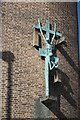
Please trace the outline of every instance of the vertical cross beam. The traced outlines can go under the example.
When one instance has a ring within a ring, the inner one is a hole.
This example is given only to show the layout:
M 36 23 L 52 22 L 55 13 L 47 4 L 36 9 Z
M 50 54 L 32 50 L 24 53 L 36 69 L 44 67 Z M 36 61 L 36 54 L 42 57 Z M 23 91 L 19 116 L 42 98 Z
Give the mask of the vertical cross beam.
M 45 75 L 46 87 L 46 96 L 49 96 L 49 66 L 48 61 L 48 57 L 46 57 L 45 60 Z
M 50 24 L 48 20 L 46 20 L 46 41 L 49 41 L 50 39 L 50 33 L 49 32 L 50 28 Z

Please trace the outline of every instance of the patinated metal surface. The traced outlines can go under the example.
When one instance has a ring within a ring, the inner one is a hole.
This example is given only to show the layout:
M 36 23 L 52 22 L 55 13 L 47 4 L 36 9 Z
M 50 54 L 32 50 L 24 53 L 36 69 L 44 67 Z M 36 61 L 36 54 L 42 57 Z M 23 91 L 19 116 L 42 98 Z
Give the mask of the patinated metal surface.
M 57 48 L 55 46 L 60 43 L 64 41 L 64 38 L 62 41 L 59 39 L 55 39 L 57 36 L 57 38 L 61 38 L 62 36 L 62 34 L 61 33 L 56 31 L 56 24 L 54 21 L 54 30 L 53 32 L 50 28 L 50 24 L 49 20 L 46 20 L 46 26 L 42 26 L 40 22 L 40 19 L 38 19 L 38 24 L 37 25 L 33 25 L 33 26 L 36 30 L 34 31 L 38 30 L 40 32 L 43 39 L 46 45 L 46 48 L 45 49 L 41 48 L 39 48 L 39 55 L 43 57 L 45 57 L 45 73 L 46 87 L 46 96 L 49 96 L 49 69 L 50 71 L 54 69 L 55 72 L 58 67 L 58 63 L 59 59 L 56 54 L 55 56 L 53 53 L 53 51 Z M 54 46 L 54 41 L 56 41 L 56 43 Z M 46 35 L 44 37 L 44 31 Z M 52 37 L 49 36 L 52 35 Z

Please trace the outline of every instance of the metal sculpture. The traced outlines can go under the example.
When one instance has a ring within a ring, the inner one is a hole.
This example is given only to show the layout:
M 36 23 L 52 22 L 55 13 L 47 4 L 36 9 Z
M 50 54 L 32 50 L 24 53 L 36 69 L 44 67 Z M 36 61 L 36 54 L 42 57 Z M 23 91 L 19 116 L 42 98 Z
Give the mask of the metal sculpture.
M 62 40 L 58 39 L 60 40 L 55 40 L 56 36 L 57 37 L 61 38 L 62 36 L 62 34 L 61 33 L 56 31 L 56 23 L 54 23 L 54 30 L 53 32 L 50 28 L 50 25 L 49 20 L 46 20 L 46 26 L 44 27 L 41 25 L 40 20 L 39 18 L 38 20 L 38 24 L 37 25 L 33 25 L 33 28 L 35 28 L 35 32 L 36 31 L 40 32 L 41 35 L 44 40 L 44 41 L 46 45 L 46 49 L 39 48 L 39 54 L 41 57 L 45 57 L 45 73 L 46 87 L 46 96 L 49 96 L 49 71 L 54 70 L 52 69 L 56 70 L 58 68 L 58 64 L 59 58 L 53 54 L 53 51 L 57 48 L 55 47 L 58 43 L 59 44 L 64 41 L 64 37 Z M 57 43 L 53 46 L 54 39 L 56 42 Z M 45 34 L 47 36 L 44 36 L 44 32 Z M 52 37 L 49 36 L 52 35 Z M 35 46 L 35 41 L 34 44 Z

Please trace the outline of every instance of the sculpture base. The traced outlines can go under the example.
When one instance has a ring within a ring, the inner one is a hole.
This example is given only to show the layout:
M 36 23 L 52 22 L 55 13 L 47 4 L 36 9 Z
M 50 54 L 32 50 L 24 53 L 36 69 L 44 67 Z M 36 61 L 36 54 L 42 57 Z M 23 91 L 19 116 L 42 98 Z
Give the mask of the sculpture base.
M 52 96 L 48 96 L 46 97 L 40 98 L 40 102 L 43 102 L 41 103 L 46 102 L 57 101 L 57 97 Z

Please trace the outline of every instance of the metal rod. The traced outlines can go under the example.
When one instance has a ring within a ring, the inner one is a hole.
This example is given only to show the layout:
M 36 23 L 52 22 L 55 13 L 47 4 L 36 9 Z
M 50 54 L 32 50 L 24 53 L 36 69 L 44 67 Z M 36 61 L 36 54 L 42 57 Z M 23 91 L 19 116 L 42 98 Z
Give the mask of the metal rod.
M 78 1 L 77 6 L 78 18 L 78 52 L 79 54 L 78 53 L 79 61 L 79 66 L 80 64 L 80 1 Z
M 49 56 L 45 57 L 45 74 L 46 86 L 46 97 L 49 96 L 49 68 L 48 61 L 48 57 Z

